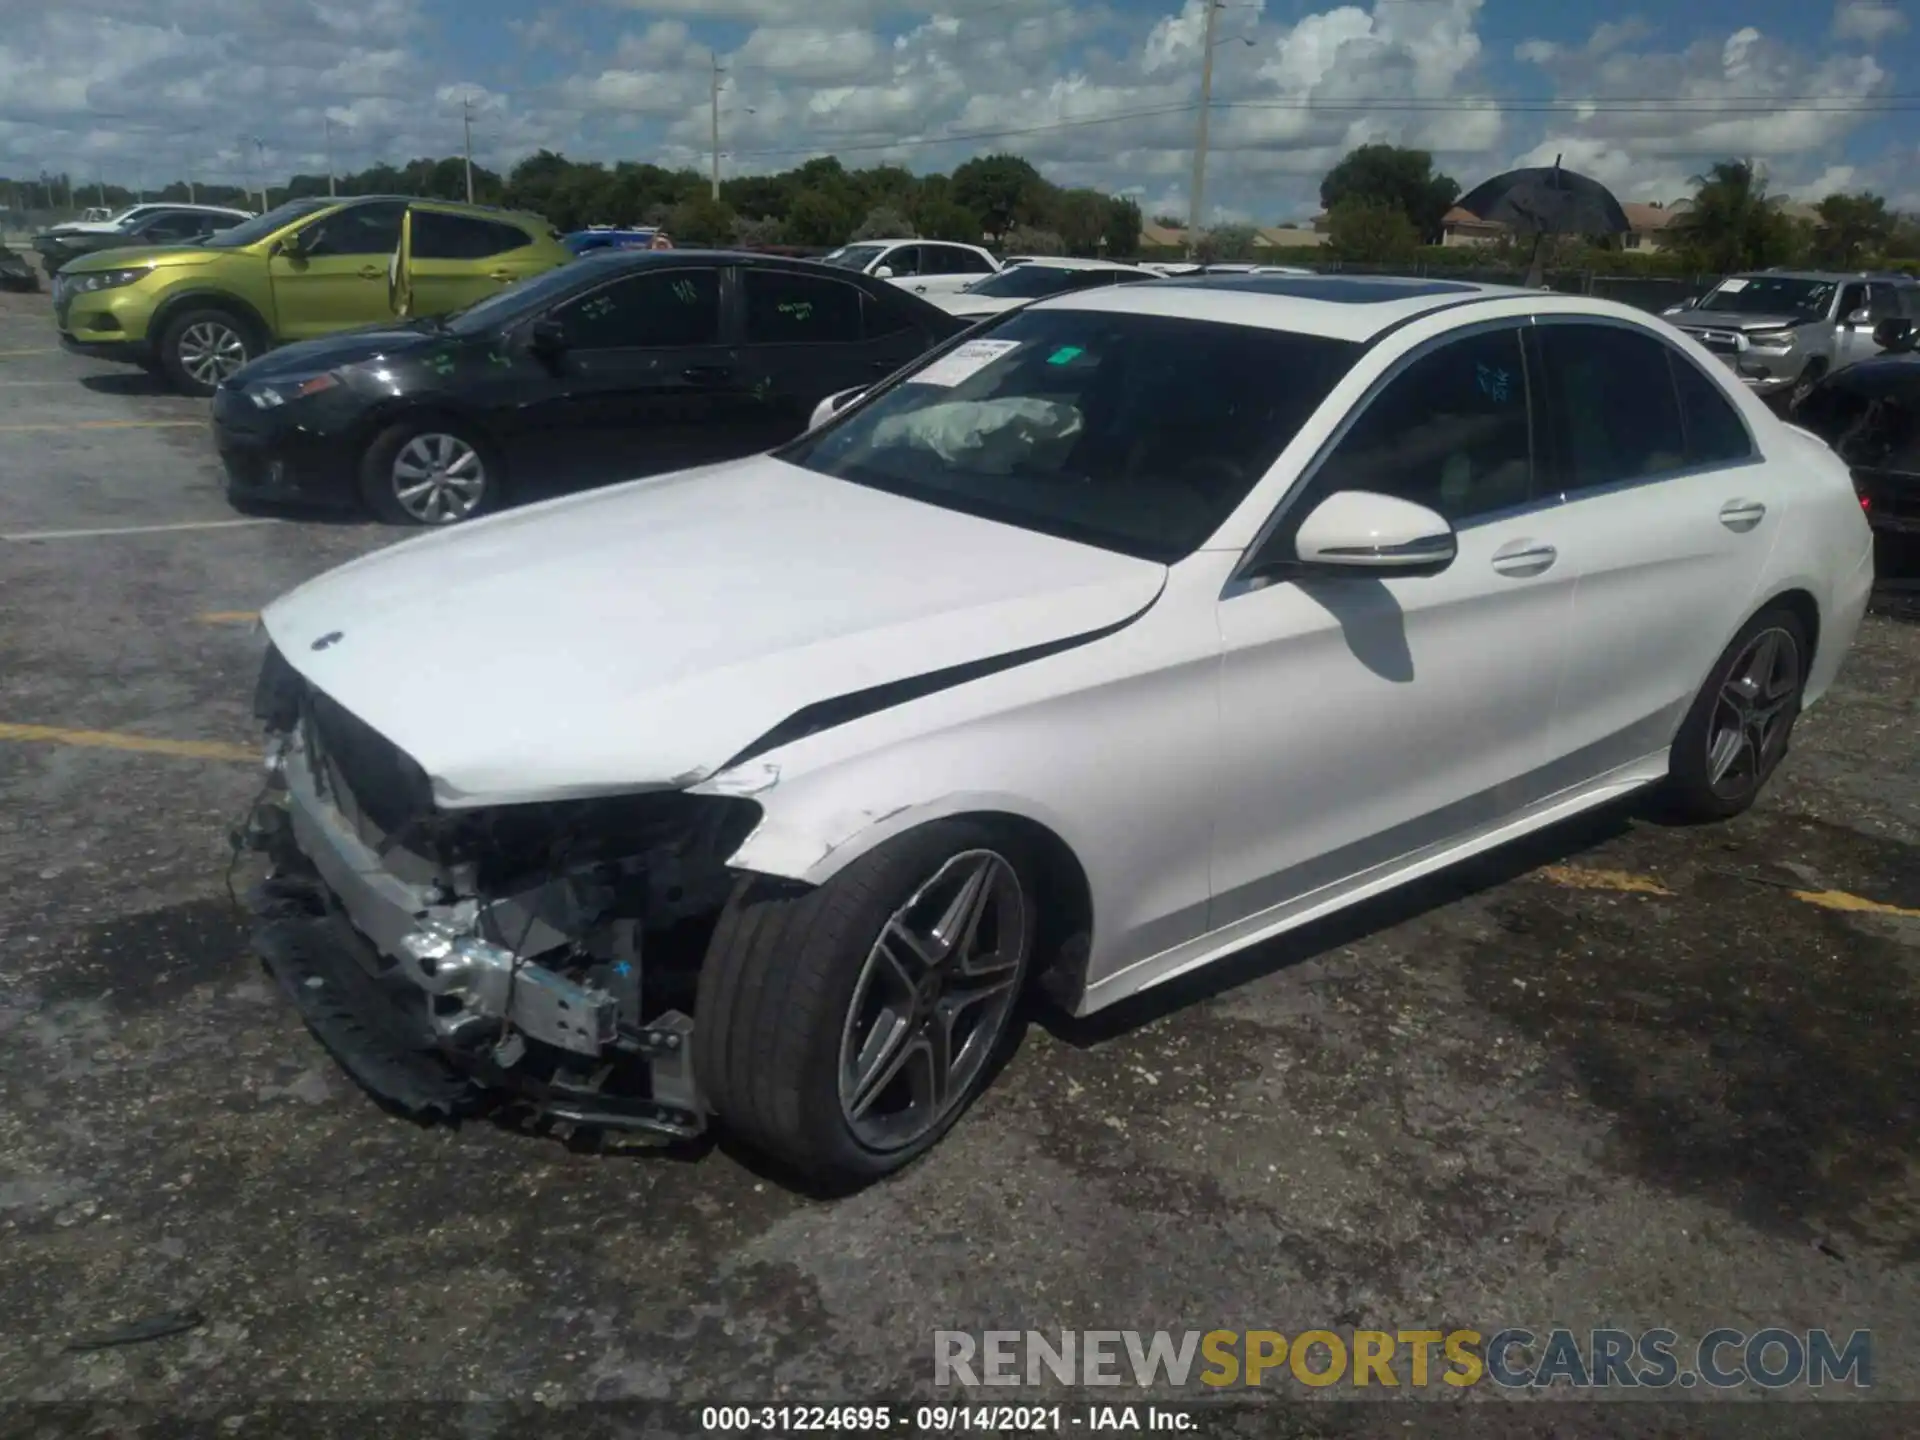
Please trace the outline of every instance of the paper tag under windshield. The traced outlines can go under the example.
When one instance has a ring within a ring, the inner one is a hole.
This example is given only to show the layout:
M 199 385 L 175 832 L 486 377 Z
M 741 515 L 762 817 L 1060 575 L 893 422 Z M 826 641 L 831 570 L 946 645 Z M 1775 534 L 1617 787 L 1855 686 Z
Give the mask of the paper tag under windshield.
M 1020 345 L 1021 341 L 981 339 L 965 343 L 908 378 L 906 383 L 931 385 L 950 388 L 962 383 Z
M 1718 288 L 1723 293 L 1736 293 L 1746 288 L 1749 282 L 1743 278 L 1732 278 L 1723 281 Z

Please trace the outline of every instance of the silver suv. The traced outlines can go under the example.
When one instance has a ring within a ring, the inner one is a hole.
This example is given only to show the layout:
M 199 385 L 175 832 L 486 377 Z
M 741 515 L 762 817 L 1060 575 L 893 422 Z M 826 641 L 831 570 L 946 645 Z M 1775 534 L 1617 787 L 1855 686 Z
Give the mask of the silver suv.
M 1804 394 L 1824 374 L 1873 355 L 1882 348 L 1873 335 L 1878 324 L 1889 319 L 1920 318 L 1920 285 L 1907 276 L 1807 271 L 1771 270 L 1729 276 L 1700 299 L 1663 311 L 1664 315 L 1718 356 L 1756 393 L 1768 397 L 1787 391 Z

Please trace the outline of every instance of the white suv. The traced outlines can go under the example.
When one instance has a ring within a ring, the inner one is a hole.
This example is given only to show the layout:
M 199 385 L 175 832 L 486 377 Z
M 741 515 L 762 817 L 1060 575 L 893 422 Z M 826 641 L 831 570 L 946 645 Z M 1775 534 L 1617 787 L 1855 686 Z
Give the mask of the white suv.
M 932 296 L 957 293 L 981 278 L 998 272 L 1003 267 L 986 249 L 975 245 L 914 239 L 861 241 L 841 247 L 824 257 L 825 263 L 892 281 L 918 294 Z

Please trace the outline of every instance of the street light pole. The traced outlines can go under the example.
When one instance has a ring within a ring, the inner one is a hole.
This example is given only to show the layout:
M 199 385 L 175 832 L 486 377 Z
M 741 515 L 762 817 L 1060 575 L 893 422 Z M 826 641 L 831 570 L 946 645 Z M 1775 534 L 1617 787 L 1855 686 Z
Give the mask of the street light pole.
M 723 70 L 718 66 L 717 54 L 711 54 L 712 72 L 710 99 L 711 107 L 711 196 L 718 202 L 721 194 L 720 174 L 721 170 L 720 139 L 719 96 Z
M 1221 6 L 1220 0 L 1207 0 L 1206 17 L 1202 44 L 1203 64 L 1193 172 L 1190 200 L 1191 204 L 1187 237 L 1188 259 L 1195 257 L 1204 213 L 1203 207 L 1215 45 L 1214 40 L 1217 19 Z
M 472 108 L 472 99 L 470 95 L 463 98 L 463 121 L 465 140 L 465 186 L 467 203 L 472 204 L 474 200 L 474 191 L 472 161 L 472 137 L 471 130 Z
M 337 194 L 331 137 L 331 115 L 322 115 L 325 132 L 325 157 L 326 161 L 329 198 L 336 198 Z

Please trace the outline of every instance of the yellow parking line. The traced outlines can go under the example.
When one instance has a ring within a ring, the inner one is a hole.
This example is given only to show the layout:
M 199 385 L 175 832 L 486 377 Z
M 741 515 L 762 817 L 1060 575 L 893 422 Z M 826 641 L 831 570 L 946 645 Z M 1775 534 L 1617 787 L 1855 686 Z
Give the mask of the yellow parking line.
M 106 749 L 189 758 L 247 763 L 258 763 L 261 753 L 259 749 L 220 742 L 161 739 L 120 733 L 51 726 L 0 722 L 0 741 L 40 742 L 82 748 Z
M 56 348 L 47 347 L 45 348 L 17 349 L 0 350 L 0 358 L 47 354 L 57 353 Z
M 203 613 L 196 617 L 199 623 L 210 625 L 232 625 L 249 624 L 259 619 L 259 611 L 215 611 Z
M 0 432 L 8 433 L 31 432 L 57 432 L 87 430 L 106 430 L 148 428 L 206 428 L 206 420 L 98 420 L 60 423 L 29 422 L 0 424 Z
M 1541 867 L 1537 874 L 1552 883 L 1570 888 L 1668 896 L 1674 894 L 1671 890 L 1652 878 L 1617 870 L 1605 870 L 1559 865 Z
M 1825 891 L 1791 891 L 1795 899 L 1823 908 L 1837 911 L 1911 918 L 1920 918 L 1920 909 L 1907 908 L 1870 900 L 1844 891 L 1829 890 Z

